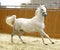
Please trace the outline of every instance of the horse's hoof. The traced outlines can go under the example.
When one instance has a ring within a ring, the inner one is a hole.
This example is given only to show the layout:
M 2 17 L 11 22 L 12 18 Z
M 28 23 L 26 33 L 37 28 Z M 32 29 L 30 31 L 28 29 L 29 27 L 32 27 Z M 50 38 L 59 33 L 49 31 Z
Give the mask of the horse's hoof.
M 47 44 L 46 44 L 44 45 L 49 45 Z
M 13 41 L 12 44 L 15 44 Z
M 13 41 L 10 42 L 15 43 Z
M 51 43 L 54 44 L 54 42 Z
M 26 42 L 23 42 L 21 43 L 26 44 Z

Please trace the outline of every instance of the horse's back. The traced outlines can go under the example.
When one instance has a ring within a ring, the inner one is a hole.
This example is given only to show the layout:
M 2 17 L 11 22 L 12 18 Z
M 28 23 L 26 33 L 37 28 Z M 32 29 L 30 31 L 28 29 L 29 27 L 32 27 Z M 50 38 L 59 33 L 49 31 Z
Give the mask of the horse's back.
M 32 19 L 21 18 L 17 18 L 15 21 L 15 28 L 17 29 L 21 29 L 26 31 L 26 30 L 30 31 L 29 30 L 33 29 L 33 24 L 31 20 Z

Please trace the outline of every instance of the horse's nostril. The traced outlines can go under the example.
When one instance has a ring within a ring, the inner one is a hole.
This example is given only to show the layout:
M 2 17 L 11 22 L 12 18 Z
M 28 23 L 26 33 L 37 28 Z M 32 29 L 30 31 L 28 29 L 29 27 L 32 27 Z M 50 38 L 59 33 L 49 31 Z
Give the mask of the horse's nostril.
M 47 14 L 48 13 L 44 12 L 43 11 L 42 16 L 46 16 Z

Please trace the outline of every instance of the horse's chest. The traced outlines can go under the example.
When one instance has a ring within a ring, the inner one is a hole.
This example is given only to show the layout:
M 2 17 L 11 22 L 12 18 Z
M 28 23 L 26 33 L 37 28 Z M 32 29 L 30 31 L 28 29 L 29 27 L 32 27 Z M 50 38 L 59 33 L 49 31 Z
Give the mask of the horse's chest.
M 36 27 L 41 28 L 39 29 L 44 29 L 45 25 L 44 26 L 44 22 L 35 22 Z

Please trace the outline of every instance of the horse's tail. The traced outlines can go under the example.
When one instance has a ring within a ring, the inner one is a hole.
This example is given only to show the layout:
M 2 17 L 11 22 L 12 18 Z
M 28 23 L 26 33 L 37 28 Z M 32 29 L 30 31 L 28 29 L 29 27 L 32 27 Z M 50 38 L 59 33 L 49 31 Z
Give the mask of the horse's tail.
M 14 22 L 16 18 L 16 15 L 13 15 L 6 18 L 6 23 L 12 27 L 13 27 Z

